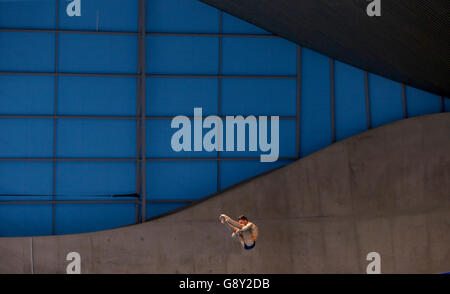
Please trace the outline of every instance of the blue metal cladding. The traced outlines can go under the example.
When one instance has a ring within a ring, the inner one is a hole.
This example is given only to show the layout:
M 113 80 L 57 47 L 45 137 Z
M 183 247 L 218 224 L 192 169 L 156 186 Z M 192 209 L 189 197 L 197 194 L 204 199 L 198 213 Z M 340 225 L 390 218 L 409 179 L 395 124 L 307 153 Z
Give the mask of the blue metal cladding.
M 16 157 L 22 157 L 39 158 L 52 157 L 53 137 L 53 120 L 49 119 L 0 119 L 0 132 L 2 139 L 0 142 L 0 148 L 2 156 L 7 158 Z
M 405 90 L 406 91 L 407 107 L 407 116 L 410 117 L 440 112 L 440 97 L 436 95 L 417 89 L 407 86 Z
M 146 98 L 146 114 L 149 116 L 175 116 L 182 114 L 189 116 L 194 116 L 194 111 L 193 106 L 202 108 L 203 115 L 205 116 L 217 114 L 218 104 L 218 80 L 205 78 L 157 78 L 147 78 L 146 85 L 147 85 Z
M 56 0 L 42 0 L 40 1 L 0 1 L 0 28 L 13 28 L 36 29 L 55 29 L 56 25 Z
M 443 98 L 444 106 L 444 111 L 446 112 L 450 112 L 450 98 Z
M 87 195 L 90 197 L 98 197 L 104 195 L 120 195 L 135 194 L 136 163 L 132 162 L 61 162 L 57 164 L 56 173 L 56 195 L 62 199 L 64 197 L 72 197 L 82 195 Z
M 252 115 L 257 116 L 261 115 L 266 116 L 274 115 L 296 117 L 296 80 L 294 79 L 226 79 L 222 81 L 222 96 L 221 111 L 223 115 L 231 115 L 240 114 L 244 116 Z
M 54 98 L 54 78 L 49 76 L 25 76 L 27 75 L 9 76 L 4 75 L 0 77 L 0 93 L 1 97 L 0 102 L 0 106 L 1 114 L 11 114 L 11 115 L 20 113 L 24 115 L 44 115 L 54 113 L 54 106 L 53 102 Z
M 136 78 L 97 77 L 81 77 L 73 76 L 67 77 L 63 76 L 58 78 L 58 101 L 57 106 L 59 115 L 90 115 L 113 116 L 136 116 L 136 87 L 137 83 Z M 53 108 L 53 102 L 49 101 L 49 105 Z M 53 88 L 50 97 L 53 101 Z M 53 113 L 53 109 L 47 112 L 48 113 Z
M 331 144 L 332 142 L 331 104 L 330 73 L 330 58 L 305 48 L 302 48 L 301 53 L 302 58 L 301 69 L 302 85 L 301 89 L 300 136 L 300 152 L 302 157 L 310 154 Z
M 55 65 L 54 54 L 55 56 L 55 35 L 50 33 L 11 32 L 0 32 L 0 46 L 1 50 L 0 59 L 0 67 L 2 71 L 30 71 L 53 72 Z
M 148 32 L 161 32 L 184 33 L 219 33 L 219 11 L 198 1 L 184 0 L 148 0 L 146 4 L 146 28 Z
M 371 127 L 377 127 L 386 124 L 390 122 L 402 119 L 403 117 L 402 91 L 401 84 L 387 79 L 373 74 L 368 74 L 368 83 L 370 102 L 370 109 Z
M 223 25 L 222 30 L 223 28 L 223 33 L 230 34 L 263 34 L 270 35 L 272 34 L 258 27 L 238 18 L 234 17 L 231 15 L 227 13 L 223 12 Z
M 217 186 L 217 164 L 213 161 L 195 161 L 191 162 L 181 161 L 172 161 L 168 162 L 149 162 L 147 165 L 147 199 L 153 200 L 176 199 L 197 199 L 216 192 Z M 170 183 L 175 180 L 176 185 Z
M 311 50 L 296 45 L 249 23 L 194 0 L 146 0 L 146 133 L 146 178 L 137 170 L 141 162 L 137 154 L 139 137 L 137 84 L 138 52 L 138 0 L 82 0 L 81 16 L 67 16 L 67 0 L 0 1 L 0 236 L 24 236 L 77 233 L 103 230 L 139 222 L 141 204 L 146 206 L 146 219 L 156 217 L 261 174 L 289 164 L 300 156 L 306 156 L 331 144 L 333 131 L 337 141 L 367 130 L 369 117 L 371 128 L 408 117 L 450 110 L 450 101 L 405 85 L 405 106 L 400 84 L 369 73 L 366 85 L 364 71 L 334 60 L 333 73 L 331 59 Z M 202 108 L 203 115 L 279 116 L 279 160 L 271 163 L 259 162 L 260 151 L 176 152 L 169 146 L 172 134 L 171 119 L 178 115 L 193 116 L 196 107 Z M 145 179 L 147 203 L 139 203 L 139 183 Z
M 82 1 L 81 6 L 81 17 L 71 17 L 66 14 L 66 9 L 68 2 L 67 0 L 59 0 L 58 20 L 60 29 L 75 30 L 104 31 L 118 31 L 137 32 L 138 22 L 138 1 L 111 0 L 92 0 Z M 55 2 L 51 0 L 43 0 L 46 1 Z
M 136 55 L 137 49 L 137 36 L 106 35 L 70 34 L 59 34 L 59 56 L 58 65 L 61 72 L 112 73 L 125 73 L 130 74 L 136 72 L 137 64 L 137 59 Z
M 222 59 L 223 69 L 223 74 L 236 75 L 296 75 L 296 45 L 286 40 L 279 38 L 242 38 L 223 37 L 223 54 Z
M 340 140 L 367 130 L 366 100 L 365 93 L 364 71 L 340 62 L 335 62 L 334 67 L 335 84 L 334 88 L 335 94 L 335 118 L 336 140 Z

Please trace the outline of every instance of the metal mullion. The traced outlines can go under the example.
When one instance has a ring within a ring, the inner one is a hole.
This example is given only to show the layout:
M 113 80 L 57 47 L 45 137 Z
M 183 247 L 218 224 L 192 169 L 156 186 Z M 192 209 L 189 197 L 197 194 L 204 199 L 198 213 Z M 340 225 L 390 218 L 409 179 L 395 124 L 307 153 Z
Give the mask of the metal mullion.
M 141 165 L 141 181 L 140 186 L 141 194 L 141 223 L 146 221 L 146 158 L 146 87 L 146 0 L 139 0 L 138 12 L 139 36 L 138 46 L 139 48 L 139 53 L 138 60 L 139 70 L 140 88 L 139 97 L 141 105 L 140 117 L 141 129 L 141 152 L 142 160 L 140 161 Z
M 405 89 L 405 85 L 403 84 L 401 84 L 402 103 L 403 118 L 405 119 L 408 118 L 407 109 L 407 103 Z
M 219 25 L 218 48 L 218 76 L 219 74 L 218 81 L 218 115 L 220 118 L 221 114 L 222 92 L 222 80 L 220 76 L 222 75 L 222 44 L 223 22 L 223 12 L 219 9 Z M 216 190 L 217 192 L 221 191 L 221 175 L 220 171 L 221 167 L 220 160 L 220 147 L 223 143 L 221 139 L 222 139 L 222 131 L 219 127 L 219 136 L 215 140 L 219 140 L 218 144 L 216 168 L 217 168 L 216 175 Z
M 140 58 L 142 54 L 141 50 L 142 50 L 141 46 L 139 45 L 141 41 L 141 36 L 139 33 L 137 36 L 138 47 L 137 64 L 137 75 L 136 82 L 137 86 L 136 91 L 136 102 L 137 106 L 136 111 L 136 117 L 133 119 L 136 119 L 136 180 L 136 194 L 141 196 L 141 144 L 142 140 L 141 135 L 141 124 L 142 122 L 140 118 L 142 109 L 141 92 L 141 79 L 139 74 L 141 70 Z M 140 217 L 140 202 L 138 202 L 135 207 L 136 211 L 136 223 L 140 222 L 139 215 Z M 140 9 L 140 7 L 137 8 Z
M 57 31 L 55 31 L 55 56 L 54 60 L 55 66 L 54 70 L 55 74 L 54 79 L 54 109 L 53 116 L 54 114 L 53 123 L 53 150 L 52 154 L 54 159 L 56 159 L 57 143 L 57 120 L 58 94 L 58 75 L 59 47 L 59 36 Z M 52 200 L 56 202 L 56 160 L 52 160 Z M 52 235 L 55 235 L 56 219 L 56 208 L 55 203 L 52 203 Z M 58 29 L 59 25 L 59 1 L 56 1 L 55 10 L 55 28 Z
M 364 79 L 365 93 L 366 109 L 366 113 L 367 129 L 371 129 L 371 124 L 370 105 L 370 101 L 369 86 L 368 73 L 366 70 L 364 73 Z
M 300 139 L 301 131 L 300 133 L 301 121 L 301 88 L 301 47 L 299 44 L 297 47 L 297 70 L 296 91 L 296 155 L 299 160 L 300 156 Z
M 335 121 L 335 89 L 334 68 L 334 59 L 330 58 L 330 88 L 331 112 L 331 139 L 332 143 L 336 142 Z

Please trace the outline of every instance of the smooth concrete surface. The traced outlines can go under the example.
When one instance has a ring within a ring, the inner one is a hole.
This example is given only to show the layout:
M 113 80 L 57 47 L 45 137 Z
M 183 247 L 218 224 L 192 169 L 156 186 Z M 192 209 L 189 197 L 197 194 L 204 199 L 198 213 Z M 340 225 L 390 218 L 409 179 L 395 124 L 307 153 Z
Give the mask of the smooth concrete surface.
M 381 273 L 441 273 L 450 271 L 450 113 L 412 118 L 387 125 L 344 140 L 282 168 L 246 182 L 175 213 L 138 225 L 87 234 L 24 238 L 0 238 L 0 273 L 66 273 L 66 254 L 73 251 L 81 254 L 81 273 L 365 273 L 369 263 L 366 259 L 367 253 L 375 251 L 381 255 Z M 217 218 L 222 212 L 234 217 L 244 214 L 259 226 L 259 238 L 253 250 L 246 252 Z

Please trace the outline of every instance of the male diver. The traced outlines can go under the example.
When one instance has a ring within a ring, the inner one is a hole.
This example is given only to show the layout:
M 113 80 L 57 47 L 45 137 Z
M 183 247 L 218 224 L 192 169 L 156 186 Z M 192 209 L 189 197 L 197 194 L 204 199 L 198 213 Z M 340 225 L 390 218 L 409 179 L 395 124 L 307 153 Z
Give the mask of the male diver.
M 258 236 L 258 230 L 257 226 L 253 223 L 248 221 L 247 217 L 243 215 L 239 216 L 238 221 L 233 220 L 228 216 L 224 214 L 219 215 L 219 220 L 223 223 L 227 224 L 233 231 L 232 237 L 237 238 L 240 242 L 244 249 L 250 250 L 256 246 L 256 240 Z

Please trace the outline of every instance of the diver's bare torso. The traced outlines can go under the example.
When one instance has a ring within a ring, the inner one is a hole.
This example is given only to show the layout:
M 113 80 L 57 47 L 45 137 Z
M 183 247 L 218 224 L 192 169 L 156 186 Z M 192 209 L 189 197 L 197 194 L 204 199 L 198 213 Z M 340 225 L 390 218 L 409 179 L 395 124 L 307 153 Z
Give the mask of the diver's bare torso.
M 234 231 L 232 237 L 236 238 L 240 241 L 243 248 L 249 250 L 255 247 L 256 241 L 258 237 L 258 227 L 253 223 L 246 220 L 241 222 L 241 221 L 237 222 L 226 215 L 222 213 L 219 218 L 222 223 L 226 224 Z

